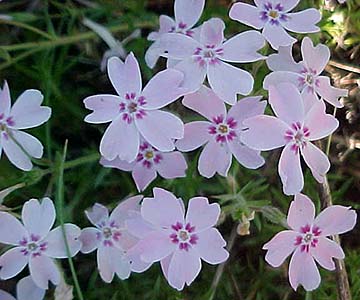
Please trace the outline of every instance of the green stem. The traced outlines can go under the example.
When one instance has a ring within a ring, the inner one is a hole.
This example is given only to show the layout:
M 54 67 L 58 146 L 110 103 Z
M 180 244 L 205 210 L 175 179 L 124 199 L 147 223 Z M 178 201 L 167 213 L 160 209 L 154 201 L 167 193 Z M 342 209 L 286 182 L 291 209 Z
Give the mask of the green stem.
M 24 52 L 12 59 L 8 61 L 1 64 L 0 65 L 0 70 L 2 70 L 8 67 L 17 62 L 22 60 L 31 55 L 41 50 L 41 49 L 32 48 L 27 51 Z M 1 50 L 1 45 L 0 48 Z
M 64 204 L 64 182 L 63 178 L 64 172 L 64 168 L 66 157 L 68 141 L 66 141 L 65 144 L 63 154 L 60 161 L 58 168 L 58 174 L 56 200 L 58 210 L 58 214 L 64 240 L 70 268 L 75 288 L 79 300 L 84 300 L 75 269 L 71 255 L 69 246 L 65 230 L 64 221 L 64 214 L 63 210 Z
M 64 163 L 64 169 L 70 169 L 78 166 L 81 165 L 94 162 L 99 160 L 100 158 L 100 154 L 96 153 L 94 153 L 89 155 L 81 157 L 77 159 Z
M 328 139 L 326 147 L 326 155 L 329 156 L 330 150 L 332 139 L 333 134 L 331 134 Z M 335 117 L 337 112 L 337 108 L 335 106 L 333 114 L 334 118 Z
M 48 39 L 52 40 L 54 37 L 43 31 L 37 28 L 30 25 L 15 21 L 12 20 L 0 19 L 0 24 L 3 24 L 15 26 L 21 28 L 23 28 L 38 34 Z
M 312 300 L 312 293 L 308 291 L 306 293 L 305 300 Z

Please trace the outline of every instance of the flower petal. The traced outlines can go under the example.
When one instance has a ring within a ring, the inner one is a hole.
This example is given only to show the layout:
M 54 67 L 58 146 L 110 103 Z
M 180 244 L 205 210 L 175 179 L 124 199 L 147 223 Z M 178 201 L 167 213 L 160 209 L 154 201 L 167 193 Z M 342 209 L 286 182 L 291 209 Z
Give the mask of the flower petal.
M 139 64 L 133 53 L 130 53 L 126 58 L 124 63 L 117 57 L 111 57 L 108 61 L 108 75 L 112 84 L 119 95 L 123 97 L 128 93 L 134 93 L 139 96 L 142 88 L 142 81 Z
M 45 290 L 40 288 L 36 285 L 31 277 L 32 276 L 28 276 L 23 278 L 18 282 L 17 287 L 17 296 L 18 300 L 42 300 L 45 296 L 46 291 Z
M 2 290 L 0 290 L 0 299 L 3 300 L 16 300 L 12 295 Z M 26 299 L 27 298 L 23 299 L 26 300 Z
M 16 247 L 7 251 L 3 254 L 0 257 L 0 279 L 2 280 L 6 280 L 11 278 L 15 276 L 21 272 L 25 267 L 28 263 L 29 257 L 24 255 L 25 254 L 21 252 L 21 247 Z
M 186 177 L 186 173 L 187 165 L 186 161 L 184 157 L 180 152 L 174 151 L 175 152 L 165 153 L 161 153 L 162 159 L 159 164 L 156 164 L 155 167 L 157 171 L 163 178 L 170 179 L 184 177 Z
M 260 167 L 265 164 L 265 160 L 264 159 L 261 155 L 259 150 L 254 150 L 245 145 L 237 138 L 236 138 L 231 141 L 228 142 L 228 145 L 231 152 L 235 157 L 238 162 L 245 167 L 251 169 L 256 169 Z
M 257 29 L 261 29 L 265 25 L 265 21 L 260 18 L 260 12 L 259 8 L 245 3 L 237 2 L 231 8 L 229 14 L 230 19 L 240 22 Z
M 192 92 L 196 92 L 200 88 L 204 81 L 206 76 L 207 70 L 206 65 L 202 65 L 197 62 L 196 61 L 194 57 L 190 57 L 190 58 L 184 60 L 178 63 L 174 66 L 174 68 L 184 73 L 184 79 L 181 85 L 182 88 L 186 89 L 189 93 Z
M 98 248 L 100 244 L 98 238 L 98 234 L 101 234 L 101 231 L 99 229 L 92 227 L 89 227 L 82 229 L 81 232 L 79 239 L 81 241 L 82 245 L 80 251 L 85 254 L 93 252 L 94 250 Z
M 130 216 L 132 214 L 136 212 L 139 213 L 141 207 L 140 203 L 144 196 L 140 195 L 135 195 L 137 196 L 130 197 L 122 201 L 115 207 L 110 216 L 110 221 L 114 220 L 117 224 L 121 224 L 127 220 Z
M 161 267 L 163 274 L 167 281 L 168 281 L 168 272 L 169 266 L 173 256 L 173 254 L 170 254 L 170 255 L 160 261 Z
M 287 71 L 296 73 L 300 73 L 303 68 L 303 66 L 302 62 L 296 63 L 292 55 L 292 45 L 288 45 L 290 46 L 280 46 L 277 53 L 271 55 L 267 58 L 266 62 L 268 66 L 271 71 Z
M 275 86 L 281 83 L 290 83 L 299 88 L 300 87 L 299 80 L 302 77 L 297 73 L 296 73 L 288 71 L 276 71 L 271 73 L 266 76 L 263 82 L 263 87 L 264 89 L 269 90 L 270 86 Z
M 321 76 L 317 77 L 318 85 L 316 88 L 316 92 L 326 101 L 332 105 L 336 107 L 341 108 L 345 105 L 338 101 L 339 97 L 345 97 L 348 95 L 348 91 L 345 89 L 341 89 L 333 87 L 330 82 L 330 78 L 329 78 L 325 76 Z
M 262 248 L 267 251 L 265 259 L 272 267 L 279 267 L 286 259 L 296 248 L 295 243 L 298 233 L 294 231 L 289 230 L 285 230 L 278 233 L 268 242 Z
M 324 237 L 319 237 L 318 240 L 316 247 L 311 247 L 310 249 L 311 253 L 317 262 L 324 268 L 331 271 L 335 270 L 335 264 L 333 260 L 333 258 L 340 259 L 344 259 L 345 255 L 340 245 L 335 242 L 334 241 Z
M 196 122 L 192 122 L 185 124 L 184 129 L 184 137 L 176 142 L 176 148 L 183 152 L 192 151 L 200 147 L 208 141 L 209 137 L 208 130 L 211 124 L 211 123 L 204 121 L 194 121 Z
M 312 69 L 311 70 L 317 75 L 319 75 L 325 68 L 330 59 L 330 51 L 328 47 L 324 45 L 320 44 L 315 47 L 314 46 L 312 40 L 308 37 L 304 37 L 303 41 L 302 39 L 301 50 L 303 59 L 307 67 Z
M 310 142 L 309 142 L 301 150 L 302 155 L 306 163 L 311 170 L 312 173 L 315 178 L 316 179 L 321 183 L 324 181 L 318 179 L 322 178 L 329 171 L 330 167 L 330 163 L 328 157 L 316 146 Z
M 208 199 L 204 197 L 195 197 L 190 199 L 186 216 L 186 223 L 190 223 L 191 225 L 195 227 L 194 232 L 198 233 L 215 226 L 218 220 L 221 211 L 220 207 L 218 203 L 211 203 L 210 205 Z
M 1 212 L 0 210 L 0 243 L 5 244 L 15 245 L 19 245 L 20 241 L 29 234 L 27 232 L 26 230 L 19 220 L 10 214 L 6 212 Z
M 291 10 L 297 6 L 300 1 L 301 0 L 282 0 L 278 1 L 281 5 L 283 7 L 283 11 L 287 12 Z
M 136 161 L 129 163 L 127 161 L 117 158 L 113 160 L 108 160 L 103 157 L 102 157 L 100 161 L 100 164 L 104 167 L 114 168 L 125 171 L 132 171 L 135 165 L 136 165 Z
M 298 193 L 302 190 L 304 185 L 304 180 L 300 160 L 300 154 L 295 152 L 291 148 L 292 144 L 288 144 L 283 150 L 280 159 L 278 167 L 278 171 L 283 185 L 283 190 L 284 194 L 289 195 L 294 195 Z
M 58 268 L 52 259 L 44 255 L 33 257 L 31 255 L 29 263 L 30 274 L 35 284 L 40 288 L 45 290 L 48 289 L 48 281 L 51 281 L 54 285 L 58 285 L 60 283 L 61 277 L 60 273 Z
M 204 22 L 201 26 L 200 37 L 200 41 L 203 45 L 208 46 L 218 46 L 223 42 L 224 38 L 225 23 L 224 23 L 222 19 L 218 18 L 212 18 L 209 20 Z
M 100 223 L 107 220 L 109 216 L 109 212 L 107 208 L 101 204 L 97 203 L 96 203 L 92 206 L 91 210 L 86 210 L 85 213 L 90 222 L 95 226 L 99 226 Z
M 2 117 L 9 116 L 11 107 L 11 100 L 9 88 L 7 81 L 5 81 L 3 87 L 3 89 L 0 88 L 0 115 L 3 114 L 5 115 Z
M 248 97 L 244 98 L 239 101 L 233 106 L 231 108 L 228 113 L 228 118 L 234 118 L 240 125 L 241 123 L 240 127 L 244 127 L 243 126 L 242 124 L 245 119 L 259 115 L 263 115 L 267 102 L 265 101 L 259 101 L 263 98 L 260 96 L 257 96 L 253 97 Z
M 201 232 L 197 234 L 199 238 L 195 246 L 201 258 L 208 263 L 213 265 L 223 263 L 228 259 L 229 255 L 228 251 L 224 247 L 226 246 L 226 242 L 223 238 L 219 231 L 215 228 L 211 228 Z
M 311 291 L 317 288 L 320 284 L 321 278 L 317 267 L 314 260 L 311 255 L 311 254 L 305 251 L 301 252 L 301 247 L 298 247 L 294 253 L 290 261 L 289 270 L 289 278 L 292 288 L 296 291 L 298 286 L 302 285 L 306 291 Z
M 112 95 L 107 95 L 98 95 L 87 97 L 84 101 L 85 107 L 90 110 L 93 110 L 93 112 L 85 117 L 85 122 L 96 124 L 105 123 L 109 122 L 115 119 L 119 115 L 120 109 L 120 97 Z
M 281 147 L 285 145 L 285 133 L 288 128 L 288 125 L 279 119 L 271 116 L 264 115 L 260 115 L 244 120 L 243 125 L 249 129 L 244 131 L 243 131 L 240 137 L 241 142 L 253 149 L 258 150 L 270 150 L 275 149 Z
M 128 232 L 137 238 L 142 239 L 147 237 L 149 233 L 150 233 L 157 229 L 154 226 L 143 219 L 140 213 L 136 212 L 132 212 L 132 214 L 131 218 L 127 219 L 125 223 L 126 229 L 127 227 Z
M 246 71 L 223 62 L 219 61 L 220 62 L 213 65 L 208 65 L 208 80 L 210 85 L 213 90 L 222 100 L 231 105 L 235 104 L 237 100 L 237 94 L 248 95 L 252 91 L 254 83 L 254 79 L 250 73 Z
M 136 119 L 136 123 L 137 127 L 144 138 L 148 142 L 155 148 L 163 152 L 171 151 L 175 148 L 173 139 L 181 139 L 184 134 L 184 125 L 178 117 L 171 113 L 163 111 L 157 110 L 152 111 L 147 111 L 145 117 L 141 119 Z
M 285 30 L 281 25 L 272 25 L 268 22 L 264 27 L 262 33 L 265 38 L 269 43 L 273 49 L 277 50 L 280 46 L 290 46 L 296 42 L 297 40 L 288 34 Z
M 356 212 L 348 207 L 337 205 L 333 205 L 323 210 L 315 219 L 314 224 L 320 228 L 322 236 L 326 236 L 345 233 L 353 229 L 356 224 L 357 215 Z
M 298 33 L 310 33 L 319 32 L 320 28 L 314 24 L 318 23 L 321 19 L 321 15 L 320 13 L 317 9 L 311 8 L 299 12 L 293 13 L 288 14 L 288 19 L 287 21 L 282 23 L 282 24 L 287 30 Z
M 129 124 L 120 117 L 119 117 L 113 121 L 106 130 L 100 144 L 100 151 L 103 157 L 109 160 L 114 160 L 118 156 L 121 160 L 125 160 L 131 162 L 135 160 L 137 156 L 139 148 L 139 134 L 134 122 L 132 122 Z
M 184 27 L 189 28 L 191 28 L 196 24 L 200 17 L 203 11 L 205 4 L 205 0 L 176 0 L 174 6 L 175 18 L 178 24 L 180 23 L 184 24 Z
M 154 166 L 148 168 L 148 167 L 144 165 L 141 162 L 136 164 L 132 172 L 132 176 L 135 182 L 137 188 L 139 192 L 140 192 L 146 189 L 151 182 L 156 179 L 157 175 L 156 168 L 155 170 Z
M 149 269 L 152 265 L 152 263 L 148 263 L 141 260 L 141 253 L 142 249 L 138 250 L 139 249 L 136 244 L 134 247 L 132 247 L 128 252 L 127 250 L 127 255 L 130 260 L 131 264 L 131 271 L 138 273 L 140 273 L 144 272 Z
M 161 53 L 165 53 L 166 57 L 169 58 L 181 60 L 186 59 L 190 57 L 195 53 L 196 49 L 203 46 L 199 42 L 192 38 L 183 34 L 179 33 L 169 33 L 163 35 L 157 43 L 156 41 L 156 46 Z M 156 49 L 152 50 L 156 52 Z
M 218 143 L 214 140 L 210 140 L 206 145 L 201 153 L 199 158 L 198 169 L 200 174 L 206 178 L 210 178 L 214 176 L 216 172 L 225 177 L 226 177 L 231 165 L 232 159 L 232 155 L 228 148 L 226 144 L 222 144 Z
M 175 21 L 170 17 L 166 15 L 160 15 L 159 20 L 159 27 L 160 27 L 158 32 L 151 32 L 148 37 L 148 40 L 153 41 L 154 41 L 161 37 L 160 36 L 161 34 L 170 32 L 176 25 Z
M 15 125 L 11 126 L 12 128 L 19 129 L 26 129 L 35 127 L 39 126 L 49 120 L 51 113 L 51 108 L 43 106 L 41 104 L 43 100 L 43 96 L 40 91 L 36 90 L 27 90 L 21 94 L 11 109 L 10 115 L 13 119 Z
M 287 220 L 288 225 L 294 230 L 301 233 L 301 227 L 308 225 L 311 226 L 313 223 L 315 216 L 315 207 L 313 203 L 309 197 L 303 194 L 296 194 L 294 199 L 291 203 L 288 213 Z

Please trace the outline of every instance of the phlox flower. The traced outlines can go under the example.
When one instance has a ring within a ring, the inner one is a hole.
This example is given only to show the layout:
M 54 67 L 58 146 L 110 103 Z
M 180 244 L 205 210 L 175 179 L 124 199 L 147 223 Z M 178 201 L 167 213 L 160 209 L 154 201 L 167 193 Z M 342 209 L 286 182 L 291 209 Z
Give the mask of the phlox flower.
M 91 210 L 86 211 L 87 218 L 95 227 L 84 228 L 81 233 L 80 238 L 82 242 L 81 253 L 89 253 L 97 250 L 97 262 L 100 275 L 103 280 L 108 283 L 112 281 L 115 274 L 122 280 L 127 279 L 130 275 L 131 271 L 140 272 L 144 271 L 151 265 L 140 260 L 139 256 L 131 256 L 127 254 L 127 250 L 136 244 L 138 239 L 129 233 L 125 225 L 126 220 L 131 218 L 132 212 L 139 211 L 140 207 L 139 203 L 143 196 L 134 196 L 122 202 L 114 209 L 110 215 L 108 209 L 103 205 L 96 203 Z
M 152 68 L 154 67 L 161 53 L 156 43 L 161 37 L 163 35 L 167 33 L 177 33 L 186 35 L 190 37 L 197 37 L 199 29 L 193 27 L 198 21 L 203 11 L 205 4 L 205 0 L 175 0 L 174 6 L 175 20 L 168 16 L 162 14 L 159 18 L 159 23 L 160 27 L 158 31 L 151 32 L 148 37 L 148 40 L 156 42 L 150 46 L 145 55 L 145 59 L 148 65 Z
M 42 289 L 47 289 L 49 280 L 55 285 L 60 284 L 61 275 L 53 259 L 56 258 L 68 258 L 67 254 L 66 247 L 61 226 L 51 230 L 56 218 L 56 214 L 53 202 L 49 198 L 45 198 L 40 202 L 34 198 L 24 203 L 22 211 L 22 223 L 12 215 L 6 212 L 0 212 L 0 243 L 15 246 L 0 256 L 0 279 L 4 280 L 9 279 L 17 275 L 24 269 L 26 265 L 29 265 L 30 274 L 32 279 L 37 286 Z M 80 235 L 80 230 L 76 225 L 70 224 L 65 224 L 64 227 L 71 257 L 74 256 L 80 251 L 81 243 L 78 238 Z
M 227 113 L 226 107 L 223 101 L 209 88 L 203 86 L 198 92 L 185 96 L 183 101 L 183 105 L 197 112 L 206 118 L 208 121 L 196 121 L 185 124 L 184 138 L 177 141 L 176 146 L 180 151 L 191 151 L 205 145 L 204 149 L 199 157 L 198 170 L 201 175 L 208 178 L 214 176 L 216 172 L 223 176 L 227 176 L 228 171 L 231 165 L 233 154 L 239 163 L 248 168 L 255 169 L 261 166 L 265 163 L 258 150 L 253 150 L 241 143 L 240 138 L 244 129 L 243 120 L 256 115 L 263 115 L 266 104 L 266 101 L 260 102 L 261 97 L 251 97 L 245 98 L 236 103 Z
M 318 23 L 321 19 L 321 15 L 319 11 L 313 8 L 294 13 L 289 12 L 293 10 L 301 0 L 254 0 L 256 6 L 251 5 L 239 2 L 235 3 L 230 10 L 229 15 L 231 19 L 235 20 L 257 29 L 262 29 L 262 34 L 272 47 L 276 50 L 281 46 L 287 46 L 296 42 L 296 39 L 289 35 L 286 30 L 297 33 L 311 33 L 320 31 L 319 27 L 314 24 Z
M 33 166 L 31 161 L 31 157 L 37 158 L 41 158 L 43 154 L 43 147 L 40 141 L 31 135 L 20 130 L 37 127 L 46 122 L 51 117 L 51 108 L 42 106 L 43 96 L 40 91 L 31 89 L 24 92 L 20 95 L 12 107 L 9 88 L 6 81 L 2 90 L 0 88 L 0 158 L 3 150 L 10 162 L 18 168 L 25 171 L 31 170 Z
M 292 287 L 295 291 L 300 284 L 308 291 L 316 289 L 320 284 L 321 278 L 317 267 L 315 261 L 322 267 L 328 270 L 335 270 L 335 264 L 333 258 L 340 259 L 344 259 L 345 255 L 341 247 L 335 242 L 328 237 L 332 235 L 344 233 L 353 229 L 356 223 L 356 212 L 348 207 L 337 205 L 330 206 L 324 210 L 315 218 L 315 207 L 312 201 L 306 196 L 302 194 L 297 194 L 291 203 L 287 218 L 287 222 L 290 228 L 277 234 L 267 243 L 263 247 L 267 252 L 265 258 L 268 263 L 274 267 L 279 267 L 285 260 L 288 256 L 292 254 L 289 267 L 289 280 Z
M 220 18 L 213 18 L 201 25 L 199 41 L 183 34 L 166 34 L 162 36 L 157 44 L 161 51 L 163 56 L 172 59 L 180 61 L 172 67 L 183 72 L 185 76 L 182 86 L 192 92 L 198 91 L 207 76 L 209 84 L 216 94 L 224 101 L 232 105 L 236 103 L 237 99 L 237 94 L 247 95 L 252 91 L 254 80 L 250 73 L 234 66 L 228 63 L 243 63 L 252 62 L 264 59 L 262 55 L 257 52 L 265 45 L 265 40 L 258 31 L 247 31 L 239 34 L 225 41 L 224 34 L 225 24 Z
M 2 290 L 0 290 L 0 299 L 3 300 L 43 300 L 45 295 L 45 290 L 38 287 L 33 281 L 30 275 L 20 280 L 17 284 L 16 288 L 16 292 L 17 298 L 14 297 L 10 294 Z
M 145 190 L 150 183 L 157 177 L 158 172 L 163 178 L 170 179 L 186 176 L 187 163 L 183 155 L 179 151 L 165 152 L 161 152 L 151 146 L 148 142 L 141 140 L 140 145 L 139 152 L 135 161 L 131 163 L 125 161 L 118 158 L 112 161 L 109 161 L 103 158 L 99 162 L 105 167 L 116 168 L 125 171 L 131 171 L 138 190 L 141 191 Z
M 198 275 L 201 269 L 201 259 L 213 265 L 221 263 L 228 259 L 229 254 L 224 248 L 226 243 L 217 229 L 214 228 L 218 220 L 220 213 L 220 207 L 217 203 L 209 204 L 208 199 L 203 197 L 196 197 L 189 200 L 189 204 L 186 216 L 183 202 L 168 191 L 158 188 L 153 188 L 154 198 L 144 198 L 141 208 L 141 214 L 143 221 L 128 222 L 127 224 L 130 231 L 138 235 L 141 239 L 135 247 L 137 252 L 142 260 L 149 263 L 160 261 L 163 273 L 170 285 L 178 290 L 182 290 L 186 284 L 190 285 Z
M 331 115 L 326 114 L 324 102 L 318 101 L 313 105 L 309 111 L 305 111 L 303 100 L 299 91 L 292 83 L 280 83 L 280 84 L 269 88 L 269 101 L 276 116 L 277 117 L 265 115 L 257 116 L 247 119 L 242 123 L 249 129 L 244 131 L 241 137 L 241 141 L 251 148 L 265 151 L 279 148 L 284 146 L 279 162 L 278 169 L 283 185 L 283 190 L 286 195 L 293 195 L 298 193 L 303 189 L 304 181 L 300 161 L 300 153 L 311 171 L 313 175 L 318 182 L 323 182 L 324 178 L 330 167 L 330 163 L 327 156 L 311 142 L 324 138 L 336 130 L 339 124 L 338 120 Z
M 165 152 L 174 150 L 174 139 L 178 139 L 183 137 L 183 124 L 181 120 L 171 113 L 159 110 L 161 108 L 171 103 L 184 94 L 184 89 L 179 87 L 183 79 L 183 74 L 176 70 L 170 69 L 157 73 L 142 90 L 142 81 L 139 66 L 137 60 L 131 52 L 127 57 L 124 63 L 117 57 L 111 58 L 108 63 L 108 74 L 113 86 L 117 92 L 118 96 L 108 94 L 91 96 L 84 100 L 85 107 L 94 111 L 85 118 L 86 122 L 95 124 L 111 122 L 104 135 L 101 141 L 100 150 L 102 156 L 109 160 L 113 160 L 117 158 L 131 162 L 135 160 L 139 152 L 140 142 L 140 135 L 150 144 L 157 149 Z
M 267 63 L 269 67 L 273 72 L 266 76 L 264 80 L 264 88 L 268 89 L 270 85 L 275 85 L 281 82 L 290 82 L 297 86 L 301 92 L 302 96 L 304 100 L 306 109 L 310 109 L 313 104 L 317 101 L 319 101 L 319 96 L 332 105 L 336 107 L 344 107 L 338 100 L 338 97 L 347 96 L 347 90 L 335 88 L 331 86 L 330 79 L 326 76 L 320 76 L 330 59 L 330 51 L 327 46 L 320 44 L 315 47 L 309 37 L 305 37 L 302 42 L 301 49 L 303 61 L 296 63 L 291 55 L 292 47 L 280 47 L 278 54 L 270 55 L 267 60 Z

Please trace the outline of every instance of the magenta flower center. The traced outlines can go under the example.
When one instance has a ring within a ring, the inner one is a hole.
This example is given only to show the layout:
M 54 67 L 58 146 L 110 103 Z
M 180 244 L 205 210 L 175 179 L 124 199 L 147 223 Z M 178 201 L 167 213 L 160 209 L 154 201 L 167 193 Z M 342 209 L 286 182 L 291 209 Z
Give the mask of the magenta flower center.
M 207 45 L 201 48 L 199 46 L 194 53 L 195 61 L 202 67 L 209 64 L 210 65 L 214 65 L 220 62 L 220 57 L 224 54 L 223 50 L 224 49 L 220 47 L 218 48 L 217 49 L 215 45 Z
M 294 122 L 291 126 L 285 133 L 284 137 L 287 142 L 292 144 L 291 148 L 296 154 L 299 153 L 300 148 L 301 148 L 305 147 L 308 141 L 308 139 L 310 135 L 310 130 L 299 122 Z
M 300 247 L 301 252 L 309 252 L 310 248 L 314 248 L 317 246 L 318 242 L 318 237 L 320 236 L 321 232 L 320 228 L 316 226 L 311 227 L 310 225 L 307 225 L 300 228 L 300 235 L 297 236 L 294 243 L 296 246 L 300 246 L 301 248 Z
M 213 118 L 213 123 L 209 128 L 209 134 L 214 136 L 216 141 L 216 142 L 223 143 L 227 141 L 232 141 L 237 135 L 235 130 L 237 126 L 237 122 L 232 117 L 226 119 L 226 121 L 222 115 Z
M 316 75 L 317 74 L 316 70 L 314 70 L 311 68 L 304 68 L 301 72 L 301 77 L 300 75 L 298 79 L 299 83 L 299 87 L 302 88 L 306 88 L 309 93 L 314 93 L 315 87 L 318 87 L 320 83 L 319 80 Z
M 146 102 L 145 97 L 141 96 L 137 98 L 136 93 L 127 93 L 124 98 L 125 98 L 119 105 L 119 110 L 123 120 L 129 124 L 131 124 L 135 118 L 138 119 L 142 119 L 146 114 L 145 110 L 141 107 L 146 104 Z
M 260 19 L 268 22 L 272 25 L 279 25 L 281 20 L 282 21 L 287 21 L 288 17 L 286 13 L 284 12 L 284 8 L 281 3 L 274 4 L 270 2 L 265 2 L 262 10 L 260 13 Z
M 159 164 L 163 159 L 163 158 L 160 152 L 156 149 L 146 142 L 143 142 L 140 146 L 136 161 L 141 164 L 146 168 L 150 168 L 155 164 Z
M 198 235 L 194 234 L 196 228 L 189 223 L 188 222 L 185 226 L 180 222 L 176 222 L 175 224 L 171 226 L 173 233 L 171 233 L 170 238 L 173 244 L 178 244 L 180 250 L 182 250 L 189 251 L 189 250 L 193 245 L 197 244 L 198 239 Z
M 34 257 L 41 256 L 42 252 L 44 252 L 47 248 L 47 243 L 40 240 L 40 236 L 35 235 L 31 233 L 30 237 L 24 237 L 19 243 L 19 244 L 21 248 L 21 253 L 26 256 L 32 255 L 32 257 Z
M 182 22 L 179 22 L 176 26 L 172 26 L 170 30 L 167 32 L 172 33 L 180 33 L 188 36 L 193 37 L 194 31 L 190 30 L 192 29 L 187 29 L 188 25 Z
M 7 128 L 15 125 L 15 120 L 14 122 L 13 117 L 5 117 L 4 113 L 1 113 L 0 116 L 0 132 L 5 131 L 7 131 Z
M 114 242 L 118 242 L 119 241 L 122 234 L 121 233 L 119 226 L 113 221 L 110 222 L 110 223 L 103 221 L 98 226 L 101 231 L 97 233 L 97 239 L 102 241 L 103 245 L 106 246 L 112 247 L 114 244 Z

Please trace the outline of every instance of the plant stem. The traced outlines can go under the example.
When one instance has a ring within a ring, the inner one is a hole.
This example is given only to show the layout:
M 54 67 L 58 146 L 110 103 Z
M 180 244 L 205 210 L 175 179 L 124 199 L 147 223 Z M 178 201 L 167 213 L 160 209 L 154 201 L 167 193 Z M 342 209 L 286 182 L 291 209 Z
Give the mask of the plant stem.
M 70 169 L 78 166 L 81 165 L 94 162 L 99 160 L 100 158 L 100 154 L 96 153 L 94 153 L 92 154 L 78 158 L 74 160 L 70 161 L 64 163 L 64 169 Z
M 21 28 L 23 28 L 38 34 L 48 39 L 52 40 L 54 37 L 43 31 L 37 28 L 27 24 L 11 20 L 4 19 L 0 19 L 0 24 L 3 24 L 15 26 Z
M 59 219 L 65 244 L 68 260 L 76 292 L 79 300 L 84 300 L 75 269 L 71 255 L 69 246 L 65 230 L 64 221 L 64 214 L 63 210 L 64 204 L 64 183 L 63 178 L 64 172 L 64 168 L 66 157 L 68 141 L 66 141 L 65 144 L 63 154 L 59 163 L 58 168 L 58 174 L 57 187 L 56 200 L 58 212 Z
M 312 296 L 311 292 L 307 291 L 306 293 L 305 300 L 312 300 Z

